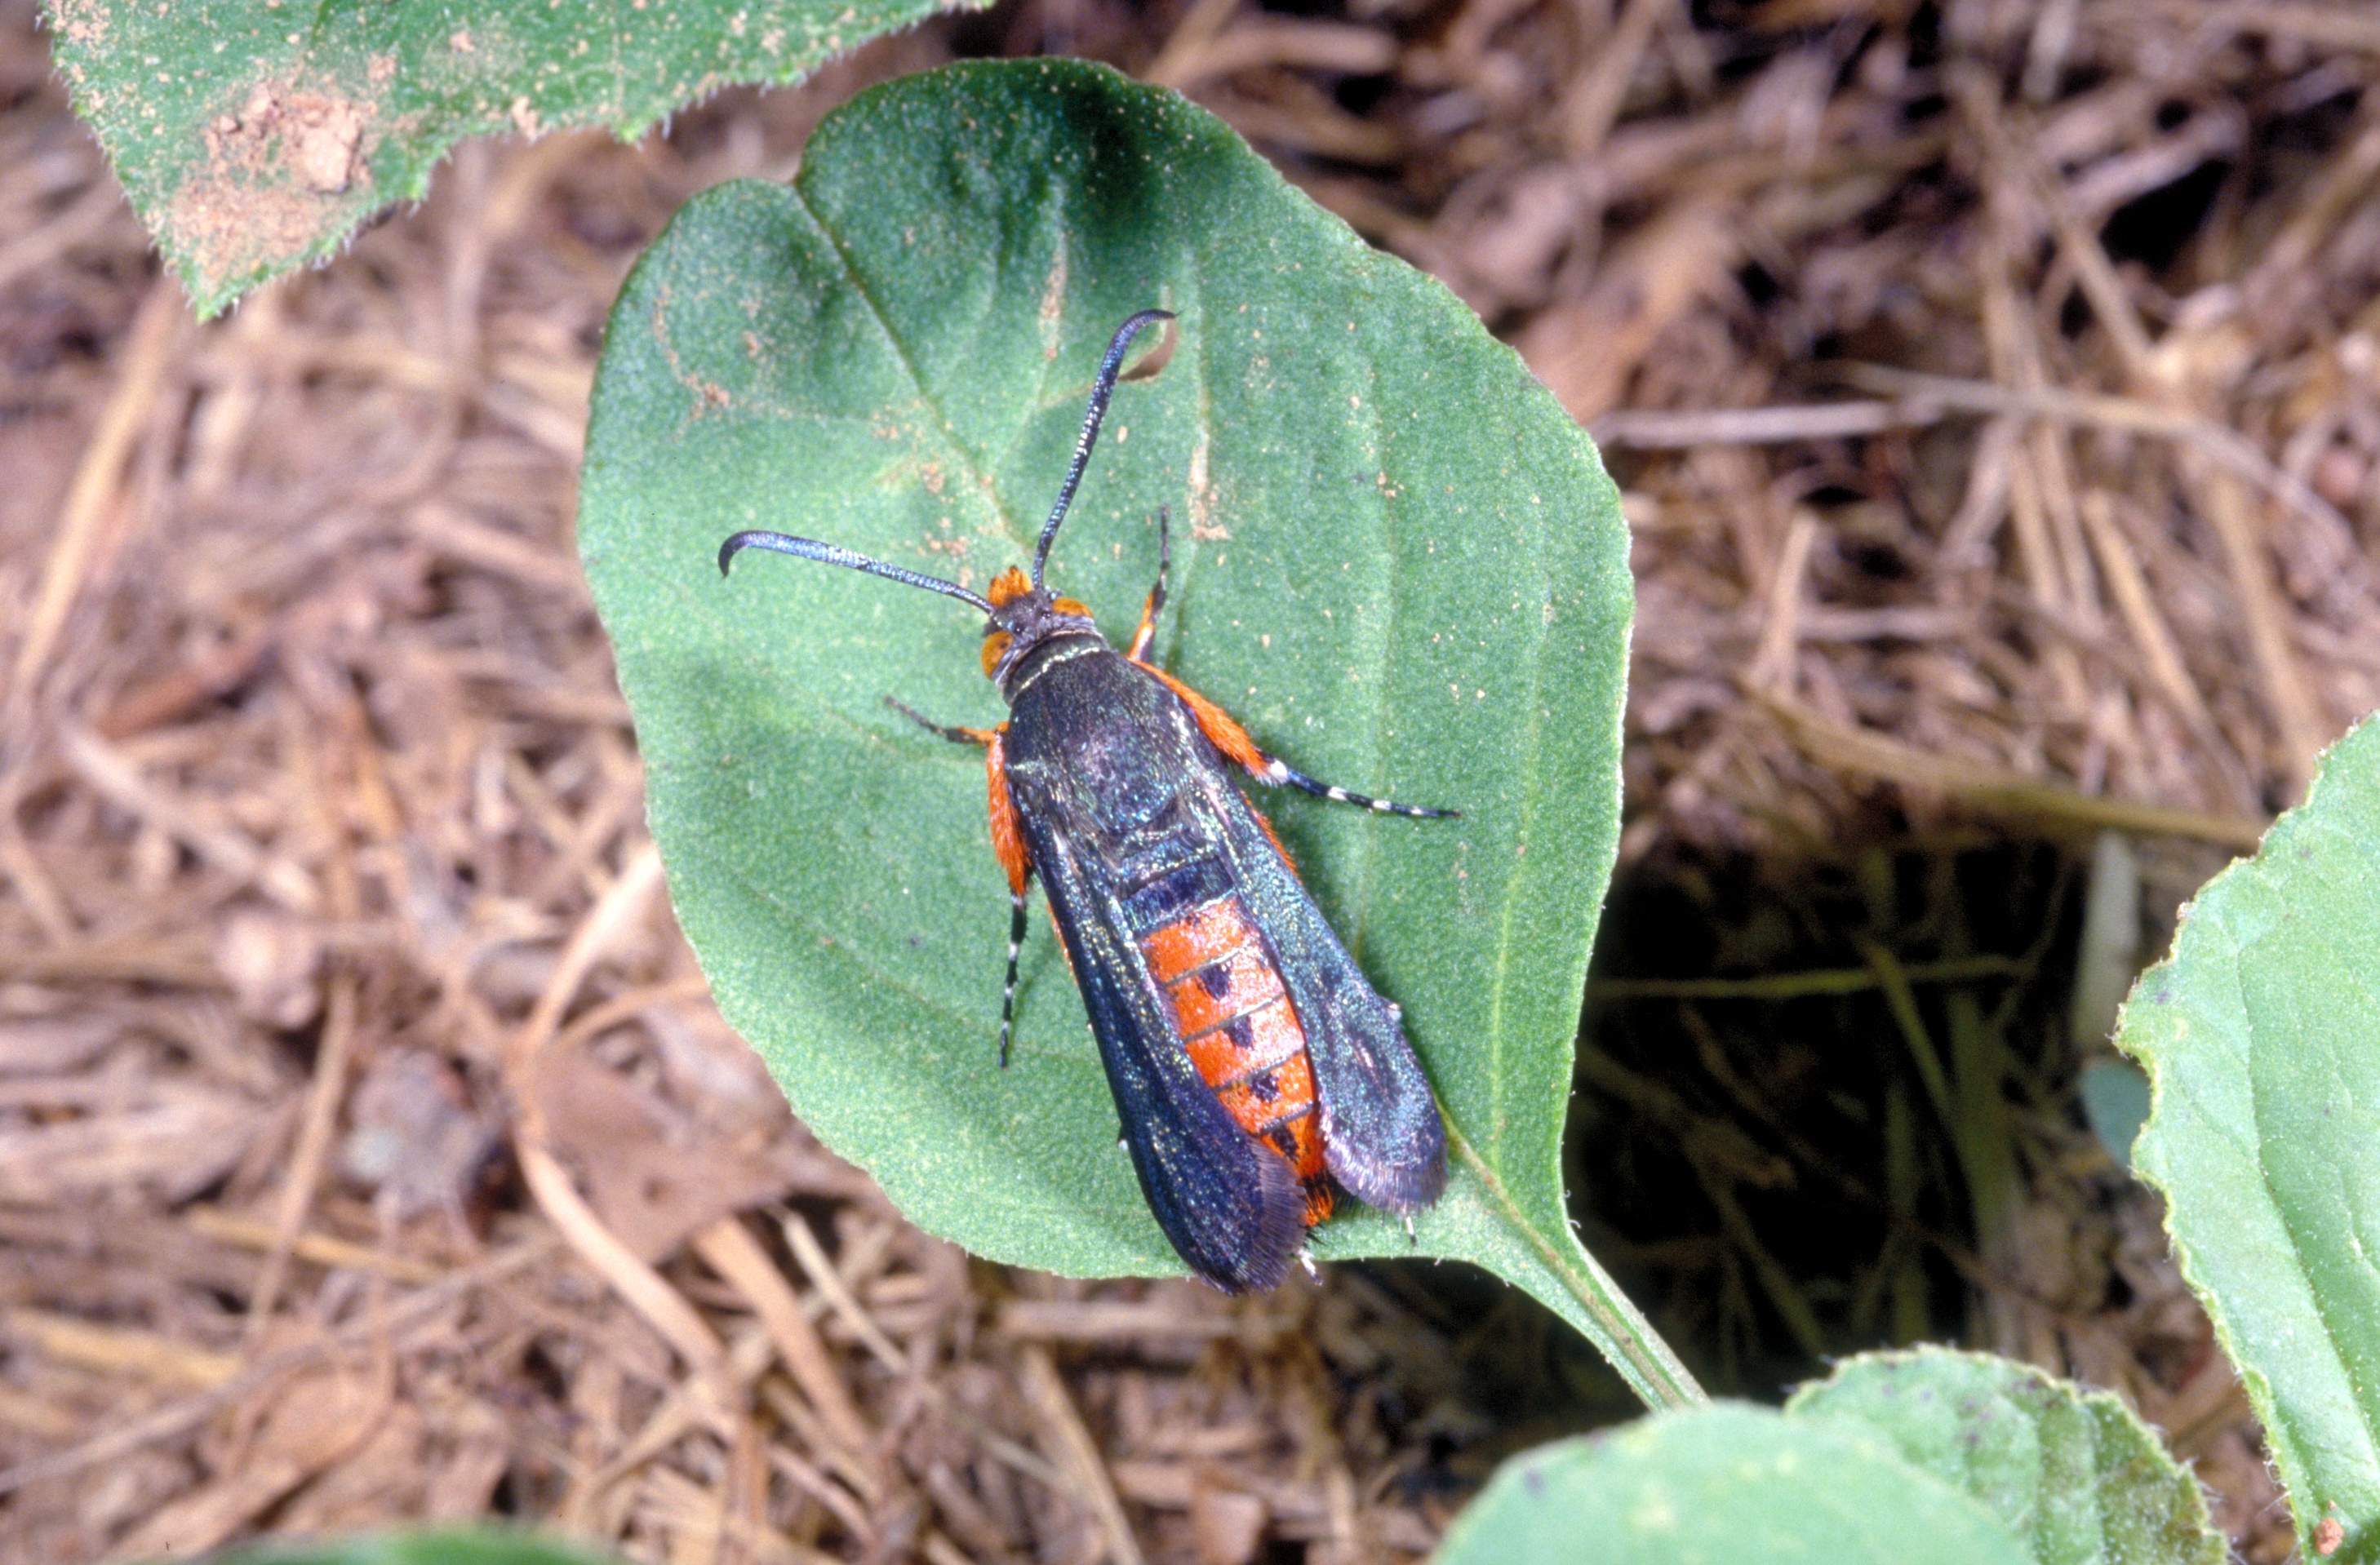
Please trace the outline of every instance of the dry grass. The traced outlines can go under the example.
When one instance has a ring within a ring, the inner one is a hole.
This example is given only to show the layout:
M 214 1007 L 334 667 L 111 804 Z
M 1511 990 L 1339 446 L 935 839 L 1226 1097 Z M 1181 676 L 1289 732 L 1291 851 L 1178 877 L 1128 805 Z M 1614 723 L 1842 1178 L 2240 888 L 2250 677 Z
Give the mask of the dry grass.
M 635 252 L 687 194 L 727 176 L 787 174 L 816 116 L 861 83 L 969 50 L 1087 52 L 1193 91 L 1362 231 L 1448 280 L 1604 439 L 1639 531 L 1628 853 L 1680 843 L 1787 851 L 1969 812 L 2068 831 L 2115 825 L 2162 844 L 2168 900 L 2301 790 L 2317 748 L 2380 700 L 2380 28 L 2355 5 L 2168 0 L 1786 0 L 1694 10 L 1673 0 L 1364 0 L 1299 17 L 1215 0 L 1146 14 L 1088 0 L 1042 0 L 879 43 L 799 92 L 727 95 L 635 149 L 588 137 L 465 148 L 427 201 L 205 328 L 193 327 L 55 85 L 22 3 L 0 15 L 0 1555 L 52 1562 L 189 1551 L 246 1535 L 506 1510 L 663 1560 L 1249 1559 L 1283 1541 L 1342 1560 L 1425 1551 L 1446 1519 L 1444 1446 L 1478 1438 L 1446 1335 L 1351 1274 L 1235 1305 L 1192 1285 L 1083 1287 L 984 1268 L 905 1225 L 865 1179 L 818 1150 L 711 1011 L 657 892 L 633 738 L 568 544 L 586 395 L 603 311 Z M 2156 1377 L 2252 1555 L 2288 1546 L 2221 1365 Z M 2136 1296 L 2172 1309 L 2151 1231 L 2124 1238 Z

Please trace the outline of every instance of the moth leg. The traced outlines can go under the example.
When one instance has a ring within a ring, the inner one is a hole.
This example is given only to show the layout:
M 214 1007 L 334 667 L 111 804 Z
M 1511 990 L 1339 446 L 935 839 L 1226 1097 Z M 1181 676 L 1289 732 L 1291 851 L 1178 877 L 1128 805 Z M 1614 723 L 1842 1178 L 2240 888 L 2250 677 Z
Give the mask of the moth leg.
M 1286 785 L 1332 802 L 1353 804 L 1377 812 L 1417 819 L 1439 819 L 1459 818 L 1461 812 L 1451 808 L 1413 806 L 1366 795 L 1318 781 L 1288 766 L 1277 758 L 1269 758 L 1263 769 L 1251 769 L 1257 781 L 1277 785 Z
M 1170 566 L 1170 507 L 1160 506 L 1159 516 L 1160 556 L 1157 579 L 1145 602 L 1143 613 L 1126 655 L 1129 660 L 1148 668 L 1185 701 L 1208 739 L 1260 783 L 1290 786 L 1334 802 L 1354 804 L 1379 812 L 1423 819 L 1458 818 L 1457 810 L 1404 805 L 1373 797 L 1320 782 L 1264 753 L 1236 721 L 1180 680 L 1147 661 L 1153 637 L 1155 619 L 1166 601 Z
M 927 731 L 953 743 L 990 746 L 995 743 L 996 735 L 1005 728 L 1005 724 L 995 730 L 944 725 L 934 722 L 895 698 L 887 695 L 883 699 L 884 705 L 905 716 Z
M 987 793 L 993 849 L 1011 886 L 1012 913 L 1001 1026 L 1000 1062 L 1003 1070 L 1009 1063 L 1020 952 L 1027 928 L 1027 893 L 1033 869 L 1017 809 L 1008 786 L 1004 762 L 1005 723 L 990 732 L 986 746 Z
M 1166 601 L 1170 562 L 1170 507 L 1161 505 L 1159 513 L 1160 544 L 1160 564 L 1155 584 L 1145 601 L 1144 612 L 1126 655 L 1130 661 L 1147 665 L 1148 653 L 1153 640 L 1155 619 Z
M 1012 1051 L 1014 997 L 1017 986 L 1021 949 L 1027 928 L 1027 895 L 1032 869 L 1018 815 L 1007 784 L 1004 762 L 1005 722 L 990 730 L 936 724 L 890 696 L 885 703 L 935 734 L 956 743 L 980 745 L 985 748 L 990 826 L 993 850 L 1011 886 L 1012 913 L 1000 1032 L 1000 1063 L 1003 1069 L 1008 1065 Z
M 1354 804 L 1378 812 L 1421 819 L 1460 818 L 1457 810 L 1402 804 L 1360 794 L 1320 782 L 1291 767 L 1278 758 L 1266 754 L 1236 721 L 1208 698 L 1165 671 L 1151 667 L 1151 673 L 1169 686 L 1189 708 L 1202 733 L 1226 758 L 1245 770 L 1255 781 L 1270 785 L 1289 786 L 1334 802 Z
M 1020 952 L 1028 925 L 1026 888 L 1021 883 L 1012 893 L 1012 914 L 1002 1012 L 999 1055 L 1000 1065 L 1004 1070 L 1010 1062 L 1013 1030 L 1014 997 L 1017 985 Z

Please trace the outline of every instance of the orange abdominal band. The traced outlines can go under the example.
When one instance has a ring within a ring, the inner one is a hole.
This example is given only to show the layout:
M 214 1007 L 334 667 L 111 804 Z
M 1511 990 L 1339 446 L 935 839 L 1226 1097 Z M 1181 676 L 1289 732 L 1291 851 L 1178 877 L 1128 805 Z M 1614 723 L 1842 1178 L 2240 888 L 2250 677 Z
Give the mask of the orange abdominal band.
M 1196 909 L 1142 938 L 1141 952 L 1162 991 L 1193 1064 L 1242 1128 L 1273 1148 L 1290 1163 L 1304 1187 L 1308 1227 L 1330 1215 L 1333 1198 L 1327 1180 L 1314 1077 L 1303 1029 L 1276 968 L 1235 899 Z

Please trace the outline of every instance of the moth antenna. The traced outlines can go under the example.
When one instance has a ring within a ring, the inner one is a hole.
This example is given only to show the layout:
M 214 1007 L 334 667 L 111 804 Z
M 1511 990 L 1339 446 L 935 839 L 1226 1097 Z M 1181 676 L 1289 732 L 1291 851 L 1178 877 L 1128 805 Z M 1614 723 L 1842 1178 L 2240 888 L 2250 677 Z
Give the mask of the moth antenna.
M 805 559 L 850 568 L 965 601 L 990 618 L 994 610 L 986 599 L 956 584 L 889 564 L 842 548 L 816 540 L 764 530 L 747 530 L 729 536 L 721 546 L 717 562 L 722 576 L 727 575 L 733 557 L 744 548 L 756 547 Z
M 1125 356 L 1135 336 L 1149 323 L 1173 321 L 1174 312 L 1150 309 L 1130 316 L 1115 332 L 1095 381 L 1073 459 L 1050 516 L 1040 533 L 1031 579 L 1036 589 L 1042 588 L 1046 564 L 1056 534 L 1066 515 L 1099 431 Z

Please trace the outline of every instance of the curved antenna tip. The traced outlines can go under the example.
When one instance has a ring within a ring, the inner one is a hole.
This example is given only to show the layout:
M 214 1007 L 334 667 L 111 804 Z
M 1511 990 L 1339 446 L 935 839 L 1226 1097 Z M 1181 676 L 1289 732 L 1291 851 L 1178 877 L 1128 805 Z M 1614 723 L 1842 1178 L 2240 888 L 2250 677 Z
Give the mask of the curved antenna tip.
M 1148 324 L 1164 322 L 1170 331 L 1176 317 L 1172 311 L 1150 308 L 1129 316 L 1114 332 L 1097 374 L 1070 467 L 1038 540 L 1031 578 L 1036 589 L 1041 587 L 1053 540 L 1067 513 L 1096 442 L 1132 340 Z

